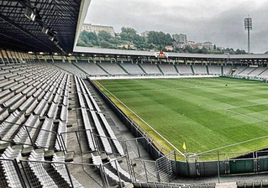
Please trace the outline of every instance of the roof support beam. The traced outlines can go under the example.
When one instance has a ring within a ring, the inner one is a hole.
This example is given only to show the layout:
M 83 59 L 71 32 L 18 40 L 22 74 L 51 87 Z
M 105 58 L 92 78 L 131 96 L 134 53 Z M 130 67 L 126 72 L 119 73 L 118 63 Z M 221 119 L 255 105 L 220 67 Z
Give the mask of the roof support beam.
M 27 31 L 26 31 L 22 28 L 19 26 L 15 24 L 9 19 L 0 13 L 0 19 L 4 20 L 6 22 L 13 27 L 17 29 L 23 33 L 38 41 L 50 49 L 54 50 L 56 50 L 42 41 Z

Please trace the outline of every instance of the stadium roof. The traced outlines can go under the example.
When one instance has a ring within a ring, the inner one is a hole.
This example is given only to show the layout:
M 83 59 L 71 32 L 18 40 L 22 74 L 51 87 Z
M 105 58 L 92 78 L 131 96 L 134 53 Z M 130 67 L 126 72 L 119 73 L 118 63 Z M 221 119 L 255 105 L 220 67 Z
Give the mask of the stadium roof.
M 268 54 L 243 54 L 239 55 L 219 54 L 203 54 L 183 53 L 176 53 L 168 52 L 165 54 L 167 54 L 169 58 L 194 59 L 220 59 L 227 60 L 231 59 L 236 60 L 257 60 L 255 59 L 264 60 L 268 60 Z M 76 52 L 80 53 L 84 53 L 100 55 L 106 55 L 135 56 L 155 57 L 156 56 L 156 52 L 146 51 L 126 50 L 110 49 L 97 48 L 81 47 L 76 46 L 74 50 Z
M 69 52 L 73 51 L 74 44 L 76 43 L 79 33 L 81 27 L 91 0 L 0 0 L 0 47 L 8 49 L 21 51 L 52 52 L 61 52 L 59 51 Z

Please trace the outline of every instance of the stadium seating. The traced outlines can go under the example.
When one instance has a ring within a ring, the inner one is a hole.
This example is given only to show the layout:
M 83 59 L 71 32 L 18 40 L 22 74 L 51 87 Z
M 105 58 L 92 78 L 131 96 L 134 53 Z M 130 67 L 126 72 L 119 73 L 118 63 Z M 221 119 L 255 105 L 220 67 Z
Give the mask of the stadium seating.
M 121 65 L 129 74 L 134 75 L 142 75 L 147 74 L 138 66 L 140 65 L 130 63 L 128 62 L 122 64 Z
M 266 69 L 258 75 L 260 76 L 258 77 L 267 78 L 268 78 L 268 69 Z
M 22 187 L 21 180 L 20 182 L 19 176 L 16 172 L 15 166 L 13 164 L 11 160 L 16 159 L 14 158 L 19 158 L 21 155 L 21 149 L 15 150 L 10 147 L 8 147 L 4 152 L 0 158 L 1 160 L 2 158 L 1 162 L 2 170 L 3 168 L 5 179 L 6 177 L 8 187 L 15 188 L 16 188 Z
M 120 178 L 109 169 L 105 166 L 103 166 L 103 169 L 104 173 L 110 178 L 114 181 L 118 183 L 120 183 L 120 182 L 124 184 L 125 186 L 129 184 L 129 182 L 125 182 L 122 178 L 121 180 L 121 176 Z M 102 165 L 103 165 L 102 160 L 100 156 L 95 156 L 92 154 L 91 153 L 93 164 L 98 168 Z
M 233 68 L 234 67 L 229 65 L 225 65 L 221 68 L 223 68 L 223 75 L 226 75 L 224 76 L 230 75 L 231 71 Z
M 152 64 L 148 62 L 143 62 L 145 63 L 139 65 L 143 68 L 142 69 L 147 73 L 145 74 L 161 75 L 162 74 L 156 64 Z
M 194 74 L 192 70 L 191 65 L 187 65 L 177 64 L 176 66 L 179 73 L 179 74 L 184 75 L 193 75 Z
M 103 70 L 100 66 L 97 65 L 99 64 L 93 63 L 85 63 L 79 62 L 81 63 L 76 63 L 75 65 L 84 71 L 89 75 L 94 76 L 99 76 L 103 75 L 104 76 L 109 74 Z
M 259 67 L 257 68 L 248 74 L 250 76 L 258 76 L 262 73 L 268 68 L 266 67 Z
M 242 76 L 246 76 L 249 75 L 249 74 L 257 69 L 256 67 L 247 67 L 247 68 L 240 72 L 238 75 Z
M 32 144 L 29 138 L 29 134 L 32 138 L 39 126 L 45 129 L 45 130 L 52 131 L 53 124 L 47 122 L 52 122 L 55 118 L 60 119 L 57 115 L 59 110 L 62 110 L 62 116 L 66 120 L 68 113 L 64 107 L 59 108 L 64 101 L 66 107 L 68 103 L 68 98 L 65 97 L 65 100 L 62 100 L 64 94 L 63 89 L 70 78 L 65 72 L 55 68 L 55 67 L 48 64 L 40 64 L 36 63 L 34 64 L 30 64 L 6 66 L 1 68 L 8 76 L 4 76 L 4 81 L 3 79 L 1 89 L 0 100 L 2 105 L 0 109 L 0 125 L 1 131 L 0 135 L 2 140 L 12 140 L 16 143 L 30 145 Z M 42 140 L 49 138 L 48 132 L 41 130 L 35 142 L 38 147 L 50 147 L 48 143 L 44 143 Z M 38 118 L 47 117 L 43 124 Z M 15 77 L 11 75 L 17 75 Z M 27 126 L 27 131 L 25 127 L 25 126 Z
M 86 78 L 86 76 L 85 72 L 82 71 L 70 63 L 68 62 L 62 63 L 64 62 L 56 62 L 58 63 L 54 63 L 52 64 L 60 68 L 61 68 L 61 69 L 73 74 L 79 76 L 83 78 Z
M 106 70 L 110 75 L 127 75 L 127 74 L 117 63 L 105 62 L 101 62 L 103 63 L 99 64 L 102 68 Z
M 80 105 L 83 122 L 84 125 L 86 130 L 91 130 L 86 132 L 89 148 L 94 152 L 97 148 L 96 142 L 94 137 L 92 133 L 94 133 L 93 130 L 94 129 L 96 130 L 98 134 L 103 147 L 105 152 L 108 154 L 112 154 L 113 152 L 110 142 L 113 142 L 115 147 L 117 151 L 120 155 L 124 155 L 124 152 L 122 147 L 118 140 L 117 140 L 115 135 L 109 124 L 102 113 L 97 103 L 90 92 L 87 88 L 84 81 L 80 78 L 79 77 L 75 77 L 76 88 L 77 88 L 78 93 L 77 93 L 79 101 L 79 105 Z M 108 140 L 107 137 L 111 138 L 111 140 Z
M 234 75 L 238 75 L 243 71 L 249 67 L 246 66 L 236 66 L 235 69 Z
M 60 175 L 68 184 L 71 188 L 72 186 L 72 185 L 76 188 L 81 188 L 83 187 L 71 174 L 69 179 L 69 176 L 67 172 L 66 166 L 63 164 L 65 161 L 65 157 L 64 155 L 60 156 L 59 156 L 56 154 L 53 155 L 53 160 L 51 161 L 56 162 L 52 164 L 53 167 Z M 70 177 L 71 178 L 72 182 L 72 184 L 70 180 Z
M 208 65 L 208 71 L 210 75 L 221 75 L 222 74 L 221 71 L 221 66 L 217 65 Z
M 45 161 L 44 157 L 44 153 L 38 153 L 33 150 L 29 158 L 30 161 L 40 161 L 38 162 L 30 162 L 29 165 L 31 169 L 34 173 L 35 177 L 36 176 L 43 187 L 49 187 L 56 188 L 58 187 L 53 180 L 49 175 L 45 169 L 42 163 L 40 162 Z
M 165 75 L 177 75 L 178 73 L 175 68 L 173 64 L 169 64 L 163 63 L 159 65 L 160 68 Z
M 207 70 L 207 66 L 205 65 L 194 65 L 192 66 L 193 68 L 194 74 L 199 75 L 204 75 L 208 74 Z

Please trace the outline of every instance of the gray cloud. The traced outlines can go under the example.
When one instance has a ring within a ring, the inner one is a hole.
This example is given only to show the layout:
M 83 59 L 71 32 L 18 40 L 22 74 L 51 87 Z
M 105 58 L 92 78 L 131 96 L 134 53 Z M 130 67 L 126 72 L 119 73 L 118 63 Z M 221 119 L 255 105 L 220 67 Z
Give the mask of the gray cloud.
M 208 0 L 164 0 L 166 1 L 155 0 L 92 0 L 85 23 L 88 23 L 113 26 L 118 33 L 123 26 L 133 27 L 139 32 L 150 30 L 164 31 L 170 33 L 183 33 L 187 34 L 189 40 L 200 42 L 210 41 L 219 46 L 237 48 L 247 49 L 247 33 L 244 29 L 243 22 L 244 19 L 249 13 L 253 20 L 252 43 L 252 51 L 256 53 L 260 53 L 268 51 L 268 19 L 268 0 L 260 0 L 256 1 L 252 0 Z

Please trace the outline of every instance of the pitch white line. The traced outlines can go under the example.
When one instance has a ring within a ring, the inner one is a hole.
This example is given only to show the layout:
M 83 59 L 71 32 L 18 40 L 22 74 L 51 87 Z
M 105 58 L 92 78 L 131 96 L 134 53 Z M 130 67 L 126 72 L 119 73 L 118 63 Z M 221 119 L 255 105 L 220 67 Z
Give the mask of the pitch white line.
M 249 107 L 254 106 L 264 105 L 268 105 L 268 103 L 264 103 L 260 104 L 255 104 L 240 106 L 228 108 L 225 109 L 227 110 L 239 108 Z
M 126 105 L 120 100 L 112 93 L 105 87 L 96 80 L 94 81 L 96 81 L 110 94 L 124 106 L 130 111 L 144 123 L 149 127 L 156 133 L 164 140 L 170 145 L 178 152 L 185 157 L 185 154 L 183 153 L 179 150 L 171 143 L 163 136 L 150 125 L 138 115 Z
M 207 153 L 218 150 L 223 149 L 234 146 L 253 141 L 259 140 L 264 138 L 268 138 L 268 136 L 263 136 L 261 137 L 260 137 L 244 141 L 229 145 L 221 147 L 220 147 L 206 151 L 199 153 L 198 154 L 198 155 Z M 228 109 L 226 108 L 225 110 L 236 114 L 238 115 L 252 119 L 253 119 L 262 123 L 263 123 L 267 124 L 268 122 L 265 121 L 251 116 L 247 115 L 237 112 L 231 110 L 229 110 L 234 108 L 230 108 Z M 243 107 L 252 106 L 256 106 L 261 104 L 257 104 L 255 105 L 247 105 Z M 236 108 L 243 108 L 242 106 L 240 107 L 233 107 Z
M 245 141 L 240 142 L 233 144 L 217 148 L 213 149 L 203 152 L 196 154 L 198 155 L 207 153 L 218 150 L 223 149 L 234 146 L 239 145 L 245 143 L 247 143 L 253 141 L 259 140 L 264 138 L 268 138 L 267 134 L 266 136 L 264 136 L 252 139 Z
M 224 109 L 227 111 L 234 113 L 238 115 L 252 119 L 253 119 L 262 123 L 263 123 L 267 124 L 268 122 L 265 121 L 251 116 L 237 112 L 233 111 L 234 110 Z

